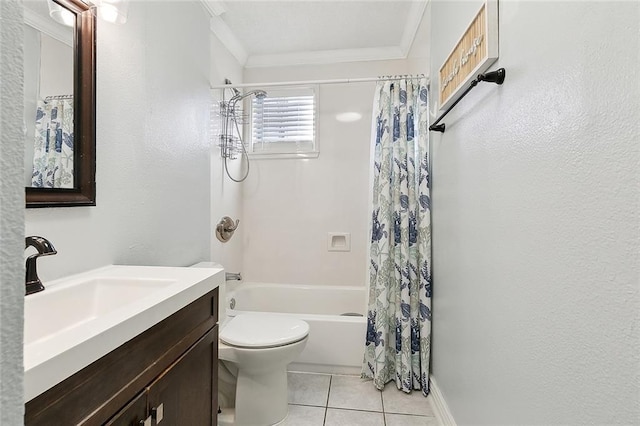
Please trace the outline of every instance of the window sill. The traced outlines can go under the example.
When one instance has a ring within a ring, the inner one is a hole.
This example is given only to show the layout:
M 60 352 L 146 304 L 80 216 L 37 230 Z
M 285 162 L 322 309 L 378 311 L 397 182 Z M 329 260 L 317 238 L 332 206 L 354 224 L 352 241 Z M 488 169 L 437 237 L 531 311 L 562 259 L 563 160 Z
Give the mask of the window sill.
M 292 153 L 249 153 L 248 157 L 253 160 L 270 159 L 310 159 L 319 157 L 319 151 L 312 151 L 314 152 Z

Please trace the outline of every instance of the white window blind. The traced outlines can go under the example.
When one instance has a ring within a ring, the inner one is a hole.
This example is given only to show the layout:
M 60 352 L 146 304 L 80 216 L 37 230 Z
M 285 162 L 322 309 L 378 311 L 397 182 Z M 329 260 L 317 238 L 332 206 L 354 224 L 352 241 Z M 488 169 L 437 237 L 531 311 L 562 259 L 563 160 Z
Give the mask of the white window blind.
M 316 152 L 316 115 L 317 105 L 316 92 L 313 87 L 268 90 L 267 97 L 261 99 L 253 98 L 251 102 L 251 151 L 255 154 L 299 154 Z

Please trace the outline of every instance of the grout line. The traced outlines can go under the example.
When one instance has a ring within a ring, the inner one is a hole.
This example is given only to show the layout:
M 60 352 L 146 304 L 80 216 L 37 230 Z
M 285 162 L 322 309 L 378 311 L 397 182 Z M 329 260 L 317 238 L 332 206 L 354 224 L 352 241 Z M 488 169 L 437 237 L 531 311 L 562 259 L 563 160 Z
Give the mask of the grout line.
M 383 395 L 383 391 L 381 390 L 379 390 L 381 399 L 381 403 L 383 415 L 385 412 L 385 408 Z
M 332 407 L 328 407 L 326 408 L 330 408 L 333 410 L 352 411 L 363 412 L 367 413 L 371 413 L 384 414 L 383 412 L 379 411 L 372 410 L 358 409 L 348 408 Z
M 327 408 L 326 405 L 315 405 L 311 404 L 299 403 L 288 402 L 288 405 L 302 406 L 306 407 L 321 408 Z
M 323 422 L 323 426 L 326 426 L 326 421 L 328 409 L 328 404 L 331 390 L 332 378 L 334 376 L 330 375 L 329 377 L 330 379 L 329 384 L 329 388 L 327 393 L 327 397 L 326 401 L 325 410 Z
M 358 409 L 352 408 L 332 407 L 326 407 L 331 409 L 334 410 L 353 411 L 362 412 L 374 413 L 383 414 L 383 412 L 374 410 Z
M 403 413 L 389 412 L 385 412 L 385 414 L 399 415 L 406 416 L 419 417 L 430 418 L 434 418 L 437 417 L 433 415 L 415 414 Z

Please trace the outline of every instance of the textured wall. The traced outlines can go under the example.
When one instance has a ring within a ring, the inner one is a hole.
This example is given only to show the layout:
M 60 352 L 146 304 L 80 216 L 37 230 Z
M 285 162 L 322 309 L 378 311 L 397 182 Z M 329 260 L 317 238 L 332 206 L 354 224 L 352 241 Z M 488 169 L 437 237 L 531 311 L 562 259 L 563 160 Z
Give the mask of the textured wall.
M 81 208 L 31 209 L 27 211 L 26 234 L 39 234 L 51 239 L 59 254 L 40 261 L 41 279 L 46 280 L 111 263 L 185 266 L 210 257 L 210 174 L 208 129 L 209 123 L 209 21 L 199 1 L 135 1 L 130 3 L 128 23 L 120 26 L 99 21 L 97 33 L 97 206 Z
M 23 139 L 22 128 L 23 99 L 22 54 L 23 39 L 22 24 L 22 1 L 4 1 L 0 2 L 0 214 L 0 425 L 17 425 L 23 422 L 23 379 L 22 346 L 24 282 L 24 273 L 22 255 L 24 247 L 23 229 L 24 225 L 23 150 L 22 144 L 15 142 Z
M 322 285 L 365 285 L 370 212 L 368 207 L 371 116 L 375 82 L 320 86 L 319 101 L 318 138 L 320 153 L 318 159 L 273 159 L 252 161 L 252 170 L 243 191 L 245 226 L 244 267 L 247 279 L 254 281 Z M 381 61 L 330 65 L 246 69 L 245 81 L 257 82 L 370 77 L 392 74 L 407 74 L 407 61 Z M 327 232 L 351 232 L 351 252 L 327 252 Z M 336 113 L 358 112 L 363 115 L 359 121 L 348 123 L 336 121 Z
M 24 73 L 24 110 L 25 124 L 27 119 L 35 117 L 35 112 L 37 108 L 37 104 L 40 76 L 40 33 L 32 27 L 27 25 L 23 25 L 24 35 L 24 46 L 23 51 L 24 59 L 23 63 Z M 35 129 L 35 125 L 28 125 L 25 130 L 26 134 L 23 138 L 25 142 L 24 167 L 24 184 L 30 186 L 31 184 L 34 151 Z
M 640 424 L 640 314 L 639 149 L 640 95 L 638 79 L 640 10 L 638 2 L 528 2 L 500 1 L 500 59 L 496 65 L 508 69 L 504 87 L 481 83 L 446 119 L 447 133 L 433 137 L 433 225 L 434 271 L 433 372 L 458 424 Z M 432 5 L 432 76 L 438 69 L 481 3 L 435 1 Z

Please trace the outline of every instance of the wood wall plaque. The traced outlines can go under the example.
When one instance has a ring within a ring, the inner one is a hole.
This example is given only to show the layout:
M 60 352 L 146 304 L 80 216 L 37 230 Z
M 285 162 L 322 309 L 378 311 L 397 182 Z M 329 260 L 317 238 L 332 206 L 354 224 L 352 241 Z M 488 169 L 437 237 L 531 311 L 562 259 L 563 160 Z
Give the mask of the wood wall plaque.
M 439 102 L 441 110 L 446 108 L 457 99 L 470 80 L 474 79 L 477 75 L 487 70 L 497 59 L 499 55 L 498 24 L 498 0 L 486 0 L 439 70 Z

